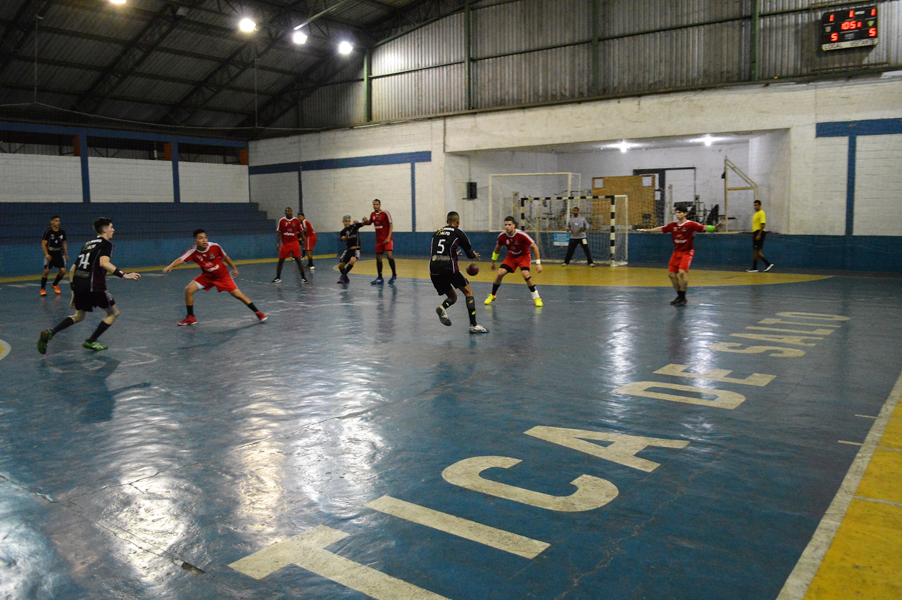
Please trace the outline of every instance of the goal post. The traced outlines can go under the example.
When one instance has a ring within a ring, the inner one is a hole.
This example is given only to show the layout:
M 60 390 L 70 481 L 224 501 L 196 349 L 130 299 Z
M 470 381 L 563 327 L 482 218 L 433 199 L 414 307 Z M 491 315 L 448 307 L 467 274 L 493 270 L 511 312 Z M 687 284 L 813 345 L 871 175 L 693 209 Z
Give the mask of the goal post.
M 520 197 L 518 213 L 521 228 L 532 236 L 538 246 L 542 260 L 550 262 L 564 262 L 570 237 L 567 225 L 574 206 L 580 208 L 580 215 L 585 217 L 589 224 L 587 235 L 589 250 L 594 262 L 607 264 L 611 266 L 623 266 L 628 264 L 629 200 L 628 195 L 588 196 L 567 196 Z M 585 259 L 585 253 L 578 248 L 570 261 L 580 262 Z
M 520 210 L 520 198 L 525 197 L 556 196 L 568 196 L 579 193 L 581 186 L 581 174 L 572 172 L 549 172 L 545 173 L 505 173 L 489 175 L 489 192 L 486 223 L 488 231 L 499 231 L 503 226 L 503 219 L 509 215 L 518 215 Z

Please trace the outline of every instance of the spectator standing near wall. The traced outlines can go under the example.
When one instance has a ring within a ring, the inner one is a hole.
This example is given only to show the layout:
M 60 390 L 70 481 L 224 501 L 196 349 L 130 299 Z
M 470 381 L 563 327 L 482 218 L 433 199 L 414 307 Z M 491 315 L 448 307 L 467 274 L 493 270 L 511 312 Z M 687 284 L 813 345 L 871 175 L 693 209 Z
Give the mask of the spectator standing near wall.
M 589 224 L 586 218 L 580 215 L 580 208 L 575 206 L 572 209 L 572 215 L 568 221 L 567 227 L 570 233 L 570 238 L 566 255 L 563 266 L 568 267 L 577 246 L 582 247 L 587 259 L 588 267 L 594 267 L 595 265 L 591 257 L 587 236 L 587 232 Z
M 42 248 L 45 257 L 41 282 L 40 296 L 46 296 L 45 286 L 51 269 L 56 268 L 60 269 L 52 285 L 56 295 L 61 293 L 58 284 L 67 272 L 68 253 L 66 232 L 60 228 L 61 220 L 60 216 L 54 215 L 50 221 L 50 226 L 45 231 L 42 237 Z

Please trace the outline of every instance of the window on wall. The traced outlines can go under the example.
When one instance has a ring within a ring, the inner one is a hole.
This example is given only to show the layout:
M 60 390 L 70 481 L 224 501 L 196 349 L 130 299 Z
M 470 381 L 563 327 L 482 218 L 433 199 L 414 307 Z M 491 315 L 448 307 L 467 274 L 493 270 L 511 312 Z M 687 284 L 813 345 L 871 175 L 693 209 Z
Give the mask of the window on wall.
M 108 138 L 92 136 L 88 138 L 89 157 L 117 158 L 124 159 L 151 160 L 167 160 L 164 143 L 155 141 L 135 139 Z
M 0 132 L 0 154 L 24 154 L 54 156 L 74 156 L 74 141 L 72 136 L 63 135 L 20 132 Z

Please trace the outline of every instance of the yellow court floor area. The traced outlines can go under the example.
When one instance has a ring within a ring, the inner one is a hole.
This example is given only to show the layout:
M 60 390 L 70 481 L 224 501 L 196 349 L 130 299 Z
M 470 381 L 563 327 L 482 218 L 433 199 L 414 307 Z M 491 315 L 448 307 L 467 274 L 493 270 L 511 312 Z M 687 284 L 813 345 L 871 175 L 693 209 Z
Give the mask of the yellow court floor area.
M 666 268 L 615 267 L 600 266 L 593 268 L 582 265 L 564 267 L 559 264 L 544 265 L 541 274 L 534 268 L 531 276 L 537 285 L 598 286 L 649 287 L 671 287 Z M 690 286 L 713 286 L 758 285 L 811 281 L 824 279 L 828 276 L 775 273 L 747 273 L 743 271 L 728 271 L 699 270 L 688 273 Z M 398 277 L 429 279 L 428 260 L 396 259 Z M 473 282 L 491 282 L 496 274 L 491 270 L 489 261 L 476 262 L 480 268 L 479 275 L 467 277 Z M 376 276 L 376 260 L 365 260 L 357 262 L 352 273 Z M 524 283 L 519 272 L 505 276 L 504 283 Z M 383 260 L 383 276 L 387 277 L 391 275 L 387 260 Z M 318 258 L 317 265 L 321 268 L 326 261 Z M 470 264 L 462 260 L 461 265 Z

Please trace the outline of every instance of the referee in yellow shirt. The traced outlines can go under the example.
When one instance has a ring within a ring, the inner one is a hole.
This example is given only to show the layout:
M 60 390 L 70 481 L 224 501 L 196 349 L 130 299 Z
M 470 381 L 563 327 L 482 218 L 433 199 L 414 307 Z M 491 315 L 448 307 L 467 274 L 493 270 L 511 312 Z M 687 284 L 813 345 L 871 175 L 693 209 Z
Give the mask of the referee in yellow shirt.
M 761 202 L 757 200 L 754 203 L 754 209 L 752 235 L 753 259 L 752 268 L 746 272 L 755 273 L 759 272 L 758 265 L 758 259 L 762 260 L 765 266 L 764 271 L 769 271 L 774 267 L 773 263 L 769 262 L 761 251 L 764 245 L 766 234 L 766 216 L 765 212 L 761 207 Z

